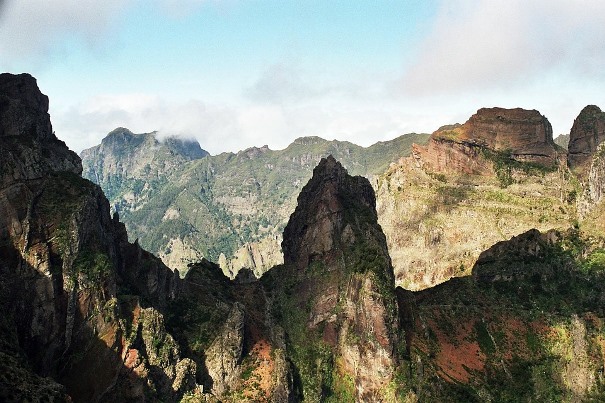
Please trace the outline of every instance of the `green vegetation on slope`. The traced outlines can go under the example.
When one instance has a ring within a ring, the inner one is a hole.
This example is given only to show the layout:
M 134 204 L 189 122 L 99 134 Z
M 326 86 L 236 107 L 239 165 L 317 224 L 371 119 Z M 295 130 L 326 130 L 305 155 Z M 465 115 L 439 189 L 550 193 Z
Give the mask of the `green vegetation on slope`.
M 425 363 L 424 377 L 420 378 L 413 360 L 403 363 L 410 369 L 409 376 L 418 381 L 416 392 L 419 400 L 446 399 L 453 402 L 486 401 L 512 402 L 525 401 L 548 402 L 577 401 L 600 401 L 604 398 L 605 383 L 601 376 L 594 377 L 603 367 L 605 320 L 605 263 L 602 250 L 595 247 L 575 229 L 563 234 L 551 233 L 541 237 L 537 232 L 527 233 L 497 249 L 497 245 L 474 269 L 474 278 L 455 279 L 431 289 L 418 293 L 416 310 L 417 326 L 426 327 L 414 334 L 412 353 Z
M 311 176 L 312 170 L 322 157 L 332 154 L 354 175 L 370 175 L 382 173 L 390 163 L 410 154 L 412 143 L 425 143 L 428 138 L 428 134 L 407 134 L 390 141 L 380 142 L 366 148 L 347 142 L 329 141 L 316 137 L 299 138 L 283 150 L 271 150 L 267 148 L 251 148 L 235 154 L 228 153 L 172 164 L 162 160 L 168 156 L 155 156 L 151 168 L 134 166 L 124 172 L 112 172 L 105 161 L 111 160 L 122 161 L 142 152 L 137 145 L 126 144 L 127 151 L 120 150 L 119 144 L 114 145 L 116 155 L 93 156 L 91 152 L 83 153 L 85 176 L 99 183 L 108 195 L 112 206 L 119 212 L 131 238 L 138 238 L 141 246 L 163 257 L 166 263 L 169 255 L 187 254 L 203 256 L 216 262 L 223 253 L 229 261 L 247 242 L 260 245 L 262 240 L 270 240 L 271 249 L 278 248 L 284 226 L 296 203 L 296 197 L 303 185 Z M 258 274 L 280 261 L 267 256 L 264 262 L 255 261 Z M 266 251 L 261 249 L 259 253 L 263 256 L 276 251 Z M 170 247 L 177 242 L 179 250 Z M 186 264 L 179 264 L 179 269 L 186 268 Z M 151 170 L 158 175 L 146 174 Z M 234 263 L 234 271 L 240 268 Z

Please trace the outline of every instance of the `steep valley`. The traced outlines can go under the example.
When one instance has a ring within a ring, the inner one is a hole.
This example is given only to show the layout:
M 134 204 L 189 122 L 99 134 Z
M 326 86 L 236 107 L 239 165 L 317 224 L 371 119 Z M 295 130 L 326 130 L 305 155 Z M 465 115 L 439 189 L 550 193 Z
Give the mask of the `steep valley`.
M 570 141 L 578 154 L 588 157 L 578 170 L 563 148 L 554 145 L 548 121 L 536 111 L 494 108 L 480 110 L 464 124 L 442 127 L 430 136 L 405 136 L 364 149 L 347 143 L 304 137 L 280 152 L 256 147 L 236 154 L 207 155 L 197 143 L 116 129 L 96 148 L 83 152 L 84 162 L 53 134 L 47 100 L 30 75 L 0 74 L 0 328 L 0 401 L 147 402 L 574 402 L 605 401 L 605 230 L 602 195 L 605 191 L 603 145 L 577 139 L 600 131 L 600 116 L 592 106 L 581 130 L 571 130 Z M 175 270 L 141 247 L 146 245 L 172 265 L 186 265 L 186 270 Z M 81 172 L 101 183 L 101 187 L 81 177 Z M 414 137 L 427 145 L 410 145 Z M 222 267 L 204 257 L 221 259 Z

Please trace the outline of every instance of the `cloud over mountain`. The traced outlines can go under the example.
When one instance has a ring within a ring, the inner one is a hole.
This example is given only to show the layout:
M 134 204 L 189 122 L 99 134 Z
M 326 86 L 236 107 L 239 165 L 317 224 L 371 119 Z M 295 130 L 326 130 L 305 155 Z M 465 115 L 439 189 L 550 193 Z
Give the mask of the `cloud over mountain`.
M 529 2 L 520 0 L 496 0 L 492 1 L 467 1 L 443 2 L 435 19 L 431 30 L 419 47 L 418 56 L 404 73 L 400 84 L 404 92 L 416 95 L 490 89 L 503 89 L 512 86 L 527 86 L 528 82 L 538 81 L 552 73 L 565 73 L 580 74 L 586 79 L 603 78 L 601 67 L 605 61 L 605 52 L 602 46 L 605 40 L 605 3 L 595 0 L 579 2 L 538 0 Z

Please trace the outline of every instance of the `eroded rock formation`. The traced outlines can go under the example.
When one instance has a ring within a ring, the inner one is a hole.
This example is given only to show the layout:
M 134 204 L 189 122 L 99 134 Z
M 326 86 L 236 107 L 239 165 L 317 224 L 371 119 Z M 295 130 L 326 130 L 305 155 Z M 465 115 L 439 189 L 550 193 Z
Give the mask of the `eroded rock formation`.
M 282 318 L 282 325 L 291 344 L 287 347 L 294 365 L 301 378 L 300 388 L 306 400 L 317 401 L 330 395 L 354 397 L 356 401 L 385 401 L 389 399 L 389 391 L 387 387 L 393 378 L 397 360 L 395 352 L 398 324 L 397 309 L 394 292 L 394 278 L 384 236 L 377 222 L 373 190 L 366 178 L 349 176 L 340 163 L 330 156 L 314 168 L 313 176 L 299 195 L 297 207 L 284 231 L 283 247 L 285 264 L 270 271 L 262 279 L 275 287 L 277 316 Z
M 418 146 L 414 147 L 414 154 L 419 163 L 429 171 L 441 173 L 460 173 L 484 175 L 493 172 L 490 161 L 480 157 L 486 150 L 498 153 L 504 153 L 508 157 L 521 162 L 530 162 L 548 166 L 552 166 L 558 163 L 558 153 L 552 137 L 552 128 L 547 119 L 535 110 L 495 108 L 481 108 L 465 124 L 446 126 L 433 133 L 426 147 Z
M 376 182 L 379 221 L 386 235 L 398 285 L 414 290 L 430 287 L 456 276 L 468 275 L 480 253 L 495 243 L 534 228 L 544 231 L 553 228 L 567 228 L 575 215 L 575 190 L 569 181 L 565 161 L 565 152 L 553 144 L 551 127 L 547 119 L 534 110 L 491 108 L 481 109 L 463 125 L 444 126 L 432 134 L 427 147 L 415 146 L 413 155 L 393 165 Z
M 195 378 L 195 369 L 182 360 L 177 349 L 170 350 L 159 360 L 154 359 L 159 344 L 153 346 L 153 340 L 170 340 L 163 327 L 160 311 L 177 292 L 180 279 L 156 258 L 129 243 L 123 225 L 109 215 L 109 205 L 100 188 L 79 176 L 82 170 L 79 158 L 54 136 L 48 113 L 48 98 L 39 91 L 35 79 L 28 75 L 1 74 L 0 79 L 0 160 L 2 164 L 0 187 L 0 274 L 3 279 L 0 296 L 3 318 L 0 335 L 1 372 L 5 375 L 0 382 L 1 400 L 65 399 L 68 394 L 74 401 L 92 401 L 114 396 L 144 397 L 151 390 L 164 399 L 175 399 L 181 392 L 181 385 Z M 50 377 L 65 386 L 56 388 L 51 380 L 41 380 L 39 376 Z M 157 317 L 160 322 L 148 321 L 149 317 Z M 130 375 L 144 373 L 145 377 Z
M 568 166 L 577 173 L 580 177 L 584 177 L 589 166 L 593 155 L 596 152 L 599 145 L 605 138 L 605 115 L 598 106 L 592 105 L 588 105 L 583 109 L 575 120 L 571 129 L 568 149 L 569 153 L 568 158 Z

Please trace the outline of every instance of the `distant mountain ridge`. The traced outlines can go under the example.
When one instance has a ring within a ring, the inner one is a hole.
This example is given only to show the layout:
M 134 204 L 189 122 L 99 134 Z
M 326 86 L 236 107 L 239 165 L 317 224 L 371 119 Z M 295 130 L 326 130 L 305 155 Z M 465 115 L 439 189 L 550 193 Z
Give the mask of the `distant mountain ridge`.
M 382 173 L 389 165 L 410 152 L 412 143 L 424 143 L 429 134 L 409 134 L 365 148 L 346 141 L 330 141 L 317 137 L 303 137 L 295 140 L 284 150 L 272 150 L 267 147 L 252 147 L 237 153 L 227 153 L 199 158 L 190 158 L 178 153 L 171 154 L 152 134 L 135 135 L 125 129 L 116 129 L 107 136 L 100 145 L 81 152 L 84 169 L 83 176 L 99 184 L 105 191 L 114 209 L 125 223 L 131 236 L 138 238 L 141 244 L 161 257 L 169 267 L 183 269 L 190 263 L 205 257 L 218 262 L 228 275 L 234 276 L 241 267 L 251 268 L 258 275 L 282 260 L 280 245 L 283 228 L 295 206 L 296 194 L 311 175 L 312 170 L 321 158 L 331 154 L 342 162 L 352 174 L 370 175 Z
M 570 136 L 569 134 L 561 134 L 555 138 L 554 139 L 555 144 L 567 150 L 568 148 Z
M 243 267 L 252 269 L 257 276 L 283 260 L 280 245 L 283 227 L 295 204 L 294 196 L 309 177 L 311 170 L 324 155 L 332 154 L 353 174 L 369 177 L 376 192 L 379 221 L 386 235 L 398 285 L 416 289 L 430 287 L 451 277 L 468 274 L 480 251 L 497 242 L 534 228 L 544 231 L 554 228 L 565 229 L 578 218 L 577 203 L 585 199 L 598 200 L 600 193 L 592 187 L 587 197 L 566 169 L 567 152 L 554 143 L 550 122 L 536 110 L 482 108 L 465 123 L 442 126 L 431 135 L 411 134 L 364 148 L 348 142 L 328 141 L 318 137 L 300 137 L 283 150 L 272 150 L 265 146 L 188 161 L 167 162 L 164 157 L 154 157 L 164 168 L 156 170 L 151 178 L 138 165 L 121 174 L 111 174 L 113 168 L 103 163 L 103 158 L 91 158 L 83 154 L 84 174 L 94 180 L 87 170 L 90 165 L 102 168 L 109 180 L 99 182 L 126 224 L 130 234 L 163 259 L 169 267 L 183 269 L 190 263 L 205 257 L 218 262 L 228 276 L 232 277 Z M 154 149 L 143 147 L 136 152 L 156 155 Z M 572 131 L 572 139 L 578 138 L 580 131 Z M 119 161 L 116 151 L 109 161 Z

